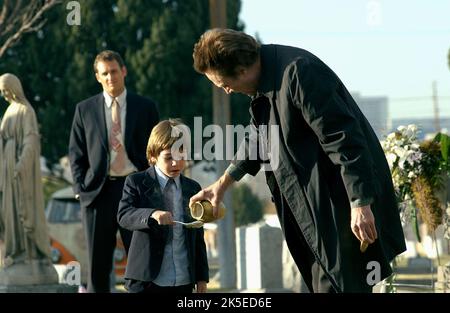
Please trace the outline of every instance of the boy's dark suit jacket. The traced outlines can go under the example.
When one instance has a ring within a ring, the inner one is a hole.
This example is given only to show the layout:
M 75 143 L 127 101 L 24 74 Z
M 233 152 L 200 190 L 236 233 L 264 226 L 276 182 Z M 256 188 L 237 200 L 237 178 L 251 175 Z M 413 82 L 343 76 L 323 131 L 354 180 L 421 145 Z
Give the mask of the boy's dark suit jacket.
M 128 255 L 128 261 L 126 269 L 125 278 L 148 282 L 154 280 L 160 271 L 164 250 L 168 235 L 169 225 L 158 225 L 157 221 L 150 217 L 155 210 L 165 210 L 161 189 L 153 165 L 146 170 L 128 176 L 125 182 L 122 198 L 119 205 L 118 216 L 118 223 L 124 228 L 133 231 L 132 239 Z M 209 272 L 203 228 L 184 228 L 185 240 L 188 253 L 189 270 L 191 279 L 193 284 L 199 281 L 209 281 Z M 194 221 L 189 213 L 188 205 L 190 197 L 202 189 L 198 183 L 182 175 L 180 178 L 182 189 L 184 214 L 186 222 Z

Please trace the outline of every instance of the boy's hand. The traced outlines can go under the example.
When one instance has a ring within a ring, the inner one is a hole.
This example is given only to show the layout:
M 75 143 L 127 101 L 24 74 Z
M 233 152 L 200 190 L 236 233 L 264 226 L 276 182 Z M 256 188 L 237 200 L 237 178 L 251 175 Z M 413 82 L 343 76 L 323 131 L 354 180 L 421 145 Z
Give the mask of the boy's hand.
M 152 213 L 151 217 L 157 221 L 159 225 L 174 225 L 172 213 L 167 211 L 157 210 Z

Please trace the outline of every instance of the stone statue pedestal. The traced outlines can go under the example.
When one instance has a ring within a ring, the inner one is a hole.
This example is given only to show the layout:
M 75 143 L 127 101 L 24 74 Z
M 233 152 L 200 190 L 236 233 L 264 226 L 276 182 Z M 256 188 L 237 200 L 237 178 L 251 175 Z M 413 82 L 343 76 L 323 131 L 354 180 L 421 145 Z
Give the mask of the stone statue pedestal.
M 49 261 L 45 260 L 33 260 L 29 262 L 14 264 L 9 266 L 0 268 L 0 285 L 15 285 L 19 286 L 24 285 L 53 284 L 58 284 L 58 275 L 53 265 Z
M 71 286 L 59 284 L 58 275 L 53 265 L 49 260 L 33 260 L 32 261 L 23 263 L 13 264 L 9 266 L 0 268 L 0 293 L 10 292 L 17 293 L 32 293 L 77 292 L 77 286 Z
M 78 286 L 72 286 L 61 284 L 54 284 L 46 285 L 33 285 L 11 286 L 4 286 L 0 285 L 0 293 L 78 293 Z

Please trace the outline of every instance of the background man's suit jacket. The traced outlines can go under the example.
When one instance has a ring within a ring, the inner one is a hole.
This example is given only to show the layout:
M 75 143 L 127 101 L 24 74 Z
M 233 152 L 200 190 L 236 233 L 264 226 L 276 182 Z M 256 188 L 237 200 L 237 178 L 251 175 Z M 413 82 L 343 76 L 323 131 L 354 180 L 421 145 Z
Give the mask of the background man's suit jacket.
M 129 175 L 125 182 L 122 199 L 119 205 L 118 216 L 119 225 L 126 229 L 133 231 L 128 257 L 128 263 L 126 269 L 125 278 L 148 282 L 154 280 L 159 273 L 164 253 L 164 249 L 168 237 L 169 225 L 158 225 L 157 221 L 150 217 L 155 210 L 164 210 L 163 197 L 159 183 L 156 179 L 155 167 L 151 166 L 145 171 Z M 188 253 L 189 270 L 191 278 L 193 284 L 199 281 L 209 281 L 209 270 L 203 228 L 184 228 L 185 240 Z M 188 205 L 190 197 L 202 189 L 198 183 L 182 175 L 181 182 L 185 222 L 194 221 L 189 212 Z
M 69 155 L 74 181 L 74 193 L 80 194 L 81 206 L 88 207 L 100 192 L 108 174 L 109 166 L 109 143 L 106 125 L 103 92 L 77 104 L 70 137 L 69 150 Z M 149 166 L 146 157 L 146 148 L 151 130 L 159 122 L 159 115 L 155 103 L 147 98 L 128 92 L 126 99 L 127 103 L 124 139 L 126 151 L 131 162 L 137 167 L 138 171 L 144 170 Z

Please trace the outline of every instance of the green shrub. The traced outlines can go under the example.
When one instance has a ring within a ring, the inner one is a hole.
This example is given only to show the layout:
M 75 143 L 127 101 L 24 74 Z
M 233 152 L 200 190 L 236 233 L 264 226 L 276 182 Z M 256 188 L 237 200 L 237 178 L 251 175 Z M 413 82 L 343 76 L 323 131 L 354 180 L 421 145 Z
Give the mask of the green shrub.
M 242 184 L 237 187 L 234 187 L 232 191 L 232 206 L 234 211 L 235 225 L 238 226 L 246 225 L 248 224 L 257 222 L 262 219 L 263 215 L 263 204 L 261 200 L 255 195 L 247 185 Z
M 51 196 L 54 192 L 70 185 L 66 180 L 54 176 L 50 176 L 42 175 L 43 191 L 45 204 L 46 206 Z

